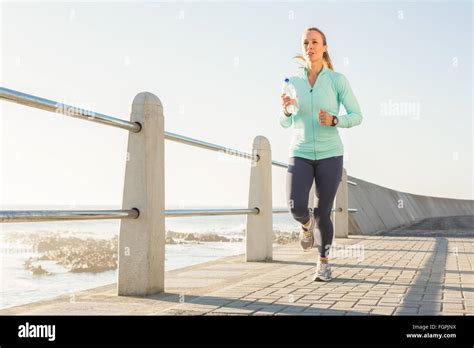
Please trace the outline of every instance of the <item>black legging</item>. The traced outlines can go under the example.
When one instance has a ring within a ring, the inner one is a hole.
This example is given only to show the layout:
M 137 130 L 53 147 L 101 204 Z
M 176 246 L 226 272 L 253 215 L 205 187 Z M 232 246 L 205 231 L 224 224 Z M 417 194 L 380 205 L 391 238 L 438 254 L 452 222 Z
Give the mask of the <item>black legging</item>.
M 311 160 L 300 157 L 290 157 L 287 175 L 287 201 L 293 218 L 302 224 L 306 224 L 309 220 L 308 200 L 310 191 L 314 180 L 316 187 L 316 195 L 318 198 L 318 206 L 313 208 L 314 214 L 318 223 L 318 227 L 321 233 L 321 246 L 319 246 L 319 253 L 321 257 L 327 257 L 332 243 L 334 232 L 333 225 L 330 217 L 336 193 L 342 177 L 343 163 L 343 155 L 317 160 Z

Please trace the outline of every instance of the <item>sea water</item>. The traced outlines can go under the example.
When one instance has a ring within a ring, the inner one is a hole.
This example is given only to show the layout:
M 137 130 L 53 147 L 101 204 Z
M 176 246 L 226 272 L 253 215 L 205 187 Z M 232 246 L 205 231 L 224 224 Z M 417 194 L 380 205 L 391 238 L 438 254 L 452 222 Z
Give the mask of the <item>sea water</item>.
M 11 233 L 22 234 L 59 232 L 61 236 L 85 238 L 110 239 L 118 235 L 120 227 L 120 220 L 92 220 L 88 221 L 76 221 L 0 224 L 0 309 L 72 293 L 79 291 L 117 282 L 117 270 L 94 273 L 71 273 L 53 261 L 41 261 L 44 268 L 51 272 L 51 275 L 33 275 L 22 266 L 27 258 L 39 256 L 30 246 L 16 243 L 7 242 L 7 238 Z M 165 267 L 166 271 L 206 262 L 227 256 L 243 254 L 245 250 L 244 240 L 240 242 L 209 242 L 185 244 L 167 244 L 165 250 Z M 166 218 L 165 227 L 167 231 L 201 234 L 216 234 L 228 237 L 245 237 L 246 215 L 232 215 L 230 216 L 196 216 L 192 217 Z M 287 212 L 273 215 L 274 229 L 287 232 L 297 231 L 298 223 L 293 220 Z M 50 209 L 80 210 L 99 209 L 121 209 L 117 207 L 37 207 L 20 208 L 16 207 L 2 207 L 3 210 Z M 178 209 L 178 207 L 168 207 L 165 209 Z M 193 209 L 204 207 L 193 207 Z

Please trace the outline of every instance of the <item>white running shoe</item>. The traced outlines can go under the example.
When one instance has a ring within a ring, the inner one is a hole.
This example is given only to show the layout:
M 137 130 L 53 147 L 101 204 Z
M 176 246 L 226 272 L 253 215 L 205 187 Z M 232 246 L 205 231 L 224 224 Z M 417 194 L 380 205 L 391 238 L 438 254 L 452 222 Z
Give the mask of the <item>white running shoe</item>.
M 300 245 L 304 252 L 305 251 L 310 251 L 314 244 L 314 236 L 313 232 L 316 224 L 315 220 L 312 214 L 310 214 L 310 223 L 308 228 L 304 227 L 304 225 L 301 225 L 301 228 L 299 236 L 300 241 Z
M 322 281 L 327 282 L 331 280 L 332 278 L 332 274 L 331 269 L 328 263 L 323 263 L 318 260 L 317 265 L 316 271 L 313 277 L 313 281 Z

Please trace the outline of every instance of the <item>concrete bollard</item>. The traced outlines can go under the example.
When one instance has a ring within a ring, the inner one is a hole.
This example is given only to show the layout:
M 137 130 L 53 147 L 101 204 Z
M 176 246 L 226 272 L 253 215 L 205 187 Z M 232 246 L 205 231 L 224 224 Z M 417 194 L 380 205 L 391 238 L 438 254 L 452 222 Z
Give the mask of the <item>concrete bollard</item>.
M 164 165 L 164 120 L 162 103 L 157 96 L 147 92 L 142 92 L 135 97 L 132 104 L 131 121 L 140 123 L 142 127 L 141 131 L 137 133 L 129 132 L 127 158 L 122 209 L 137 208 L 140 213 L 138 219 L 126 219 L 121 221 L 119 240 L 118 265 L 118 295 L 130 296 L 135 295 L 141 296 L 148 295 L 164 291 L 165 228 L 165 188 Z
M 334 232 L 335 238 L 348 238 L 348 220 L 349 216 L 348 207 L 348 192 L 347 173 L 345 168 L 343 168 L 342 178 L 336 194 L 335 203 L 335 208 L 336 210 L 333 217 L 335 234 Z
M 273 228 L 272 195 L 272 169 L 271 148 L 269 140 L 263 136 L 256 136 L 253 142 L 253 149 L 252 154 L 260 156 L 259 161 L 252 161 L 250 180 L 248 208 L 251 209 L 257 207 L 260 211 L 258 215 L 251 214 L 247 214 L 246 244 L 246 261 L 265 261 L 272 260 L 273 248 Z

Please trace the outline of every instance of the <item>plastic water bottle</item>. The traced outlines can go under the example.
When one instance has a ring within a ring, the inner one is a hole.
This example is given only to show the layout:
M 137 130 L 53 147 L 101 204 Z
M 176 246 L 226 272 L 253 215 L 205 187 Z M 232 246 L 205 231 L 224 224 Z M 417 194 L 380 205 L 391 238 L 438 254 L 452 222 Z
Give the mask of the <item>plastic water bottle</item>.
M 290 82 L 288 78 L 287 77 L 284 81 L 282 88 L 282 94 L 284 94 L 295 100 L 295 104 L 288 105 L 286 109 L 288 113 L 295 114 L 298 112 L 298 104 L 296 90 L 295 86 Z

